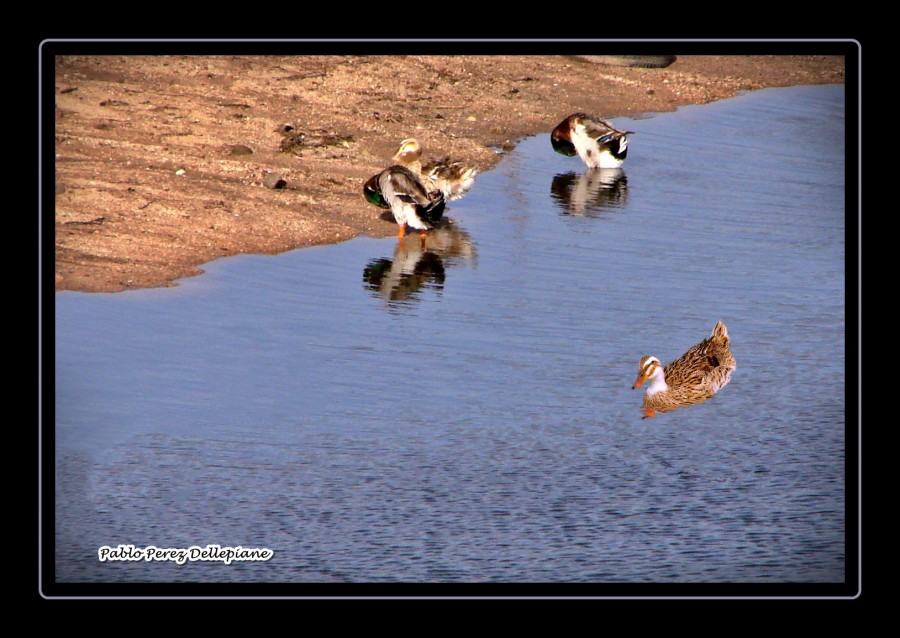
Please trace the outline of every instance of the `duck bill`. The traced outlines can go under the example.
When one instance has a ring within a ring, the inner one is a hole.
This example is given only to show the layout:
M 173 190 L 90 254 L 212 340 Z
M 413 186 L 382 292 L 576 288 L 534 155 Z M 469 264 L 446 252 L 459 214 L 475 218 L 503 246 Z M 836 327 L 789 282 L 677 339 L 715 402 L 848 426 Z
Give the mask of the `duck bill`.
M 642 386 L 643 382 L 647 379 L 646 374 L 640 373 L 632 387 L 632 389 L 636 389 Z

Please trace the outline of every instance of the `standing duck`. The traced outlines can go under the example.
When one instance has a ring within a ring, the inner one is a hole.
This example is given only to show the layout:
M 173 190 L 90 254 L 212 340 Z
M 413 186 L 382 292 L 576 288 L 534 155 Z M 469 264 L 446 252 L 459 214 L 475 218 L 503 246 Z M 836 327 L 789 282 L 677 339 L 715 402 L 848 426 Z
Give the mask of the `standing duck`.
M 730 350 L 730 340 L 724 323 L 718 321 L 710 337 L 689 349 L 685 354 L 664 367 L 656 357 L 646 356 L 640 360 L 639 373 L 632 389 L 639 388 L 646 380 L 650 382 L 643 399 L 642 410 L 647 418 L 656 416 L 656 411 L 665 412 L 703 402 L 712 397 L 729 382 L 736 365 Z
M 403 166 L 393 165 L 373 176 L 364 185 L 364 194 L 368 201 L 382 208 L 389 208 L 399 226 L 398 238 L 402 240 L 407 225 L 422 232 L 423 239 L 428 230 L 433 228 L 440 222 L 445 206 L 444 196 L 440 190 L 429 190 L 413 172 Z
M 415 138 L 409 138 L 402 141 L 392 160 L 416 173 L 422 181 L 433 186 L 444 194 L 445 201 L 452 201 L 460 198 L 471 188 L 478 171 L 477 167 L 464 165 L 461 161 L 452 160 L 448 157 L 427 162 L 423 165 L 421 160 L 422 152 L 421 146 Z
M 554 128 L 551 134 L 551 144 L 556 152 L 570 157 L 577 154 L 589 168 L 619 168 L 627 157 L 627 135 L 634 132 L 617 130 L 607 121 L 580 112 L 568 116 Z

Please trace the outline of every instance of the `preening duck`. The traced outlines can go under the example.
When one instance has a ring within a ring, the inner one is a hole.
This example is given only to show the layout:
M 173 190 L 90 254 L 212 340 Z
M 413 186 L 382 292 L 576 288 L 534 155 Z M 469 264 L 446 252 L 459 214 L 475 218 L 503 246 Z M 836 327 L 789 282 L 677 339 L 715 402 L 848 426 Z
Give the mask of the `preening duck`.
M 463 162 L 445 157 L 422 164 L 422 149 L 420 143 L 414 138 L 409 138 L 402 141 L 392 160 L 397 163 L 415 172 L 424 183 L 442 192 L 446 201 L 452 201 L 460 198 L 471 188 L 478 172 L 477 167 L 465 165 Z
M 638 388 L 646 381 L 650 382 L 643 399 L 642 410 L 647 418 L 656 416 L 656 411 L 665 412 L 706 401 L 727 385 L 737 364 L 730 351 L 730 341 L 725 324 L 719 320 L 708 338 L 691 348 L 679 358 L 664 367 L 656 357 L 644 355 L 639 364 L 639 373 L 632 389 Z
M 406 226 L 419 230 L 424 234 L 438 224 L 443 214 L 445 206 L 444 196 L 440 190 L 429 190 L 411 170 L 399 165 L 393 165 L 368 179 L 364 185 L 364 194 L 368 201 L 382 208 L 389 208 L 399 226 L 398 237 L 403 238 Z
M 619 168 L 627 158 L 627 135 L 633 131 L 621 131 L 615 128 L 607 121 L 579 112 L 568 116 L 554 128 L 551 134 L 551 144 L 556 152 L 571 157 L 577 154 L 589 168 Z

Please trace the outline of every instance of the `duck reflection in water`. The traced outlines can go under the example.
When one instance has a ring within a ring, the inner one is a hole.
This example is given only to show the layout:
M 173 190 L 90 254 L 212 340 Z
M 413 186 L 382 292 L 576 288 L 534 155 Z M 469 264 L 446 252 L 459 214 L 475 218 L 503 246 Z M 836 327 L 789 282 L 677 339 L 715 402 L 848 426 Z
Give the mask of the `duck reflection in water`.
M 584 216 L 595 216 L 611 210 L 624 208 L 627 201 L 627 178 L 621 168 L 592 168 L 579 175 L 573 172 L 555 175 L 551 187 L 551 196 L 563 215 Z
M 446 218 L 440 226 L 430 231 L 425 236 L 407 235 L 397 242 L 392 259 L 386 258 L 373 259 L 366 266 L 363 273 L 363 284 L 377 296 L 391 303 L 417 300 L 422 289 L 443 290 L 446 274 L 446 269 L 466 260 L 474 261 L 476 256 L 473 242 L 469 234 Z

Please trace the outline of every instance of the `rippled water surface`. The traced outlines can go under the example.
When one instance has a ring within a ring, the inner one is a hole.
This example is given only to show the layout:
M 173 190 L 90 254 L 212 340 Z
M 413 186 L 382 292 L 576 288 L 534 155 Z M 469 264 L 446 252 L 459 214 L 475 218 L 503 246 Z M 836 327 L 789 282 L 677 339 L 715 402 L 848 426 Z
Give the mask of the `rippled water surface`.
M 525 140 L 446 212 L 457 222 L 427 240 L 365 239 L 277 255 L 220 259 L 176 288 L 111 294 L 56 294 L 56 578 L 63 582 L 187 581 L 210 582 L 842 582 L 845 577 L 845 289 L 844 92 L 842 85 L 763 90 L 709 105 L 615 123 L 634 131 L 623 171 L 586 172 L 580 161 L 553 153 L 547 134 Z M 705 404 L 642 421 L 640 390 L 631 390 L 641 356 L 651 353 L 667 363 L 709 334 L 717 320 L 726 322 L 738 366 L 730 384 Z M 214 545 L 273 549 L 266 562 L 99 562 L 98 547 L 121 544 L 178 548 Z

